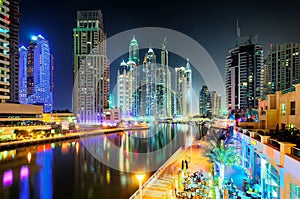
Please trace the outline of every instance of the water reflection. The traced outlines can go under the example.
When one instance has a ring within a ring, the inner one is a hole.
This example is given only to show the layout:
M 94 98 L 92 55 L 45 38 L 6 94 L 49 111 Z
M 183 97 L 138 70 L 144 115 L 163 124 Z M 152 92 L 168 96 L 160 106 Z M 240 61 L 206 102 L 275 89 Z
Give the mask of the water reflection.
M 198 131 L 195 127 L 187 125 L 160 125 L 150 131 L 125 132 L 114 134 L 90 137 L 87 138 L 28 147 L 5 151 L 0 152 L 0 174 L 2 181 L 0 188 L 0 199 L 13 199 L 18 198 L 23 199 L 32 198 L 49 199 L 62 198 L 66 199 L 71 198 L 127 198 L 138 189 L 138 183 L 133 174 L 127 172 L 132 172 L 135 168 L 133 164 L 137 160 L 144 154 L 159 151 L 159 155 L 153 159 L 147 159 L 142 163 L 145 165 L 151 165 L 153 161 L 160 166 L 180 147 L 193 137 L 197 136 Z M 117 165 L 115 169 L 107 166 L 112 163 Z M 105 164 L 97 158 L 100 157 L 110 164 Z M 152 172 L 148 172 L 145 179 L 149 177 Z M 111 148 L 117 148 L 117 153 Z

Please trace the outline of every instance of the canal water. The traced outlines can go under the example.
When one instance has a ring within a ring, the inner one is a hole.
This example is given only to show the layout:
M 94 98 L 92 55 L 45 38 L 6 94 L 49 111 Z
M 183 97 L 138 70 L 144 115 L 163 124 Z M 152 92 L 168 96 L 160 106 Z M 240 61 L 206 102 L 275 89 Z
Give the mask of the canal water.
M 87 137 L 82 137 L 79 139 L 32 146 L 4 151 L 0 151 L 0 175 L 1 179 L 0 194 L 0 199 L 27 199 L 31 198 L 40 199 L 106 199 L 110 198 L 121 199 L 129 198 L 138 188 L 138 182 L 135 176 L 136 172 L 142 172 L 146 174 L 144 182 L 177 150 L 184 145 L 189 145 L 192 139 L 200 137 L 199 129 L 196 125 L 178 124 L 161 124 L 151 126 L 151 129 L 146 131 L 133 131 Z

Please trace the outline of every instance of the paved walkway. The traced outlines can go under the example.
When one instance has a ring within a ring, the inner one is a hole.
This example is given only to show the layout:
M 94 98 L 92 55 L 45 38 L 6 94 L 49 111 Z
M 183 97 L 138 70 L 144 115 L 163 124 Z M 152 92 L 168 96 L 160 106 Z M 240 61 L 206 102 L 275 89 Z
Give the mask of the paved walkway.
M 145 186 L 143 190 L 143 199 L 158 198 L 175 198 L 174 193 L 175 185 L 174 181 L 178 179 L 178 175 L 181 170 L 182 160 L 188 160 L 188 171 L 191 173 L 202 170 L 207 174 L 209 173 L 209 166 L 208 159 L 204 157 L 202 150 L 196 144 L 191 147 L 187 147 L 180 152 L 176 157 L 172 157 L 172 159 L 159 176 L 154 180 L 150 183 Z

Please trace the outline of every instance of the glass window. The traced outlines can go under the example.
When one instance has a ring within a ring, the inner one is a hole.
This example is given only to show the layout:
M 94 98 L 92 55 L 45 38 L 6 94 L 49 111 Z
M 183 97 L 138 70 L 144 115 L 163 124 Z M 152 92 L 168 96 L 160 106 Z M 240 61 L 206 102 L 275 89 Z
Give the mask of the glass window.
M 295 101 L 291 101 L 291 110 L 290 114 L 293 115 L 295 115 Z
M 286 104 L 285 103 L 281 103 L 281 115 L 285 116 L 284 115 L 286 114 Z

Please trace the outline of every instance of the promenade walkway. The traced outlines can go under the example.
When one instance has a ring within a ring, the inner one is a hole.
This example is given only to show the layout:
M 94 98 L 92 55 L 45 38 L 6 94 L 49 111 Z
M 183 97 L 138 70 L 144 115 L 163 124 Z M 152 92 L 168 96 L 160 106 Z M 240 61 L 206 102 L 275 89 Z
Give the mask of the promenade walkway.
M 201 149 L 202 148 L 198 148 L 198 144 L 195 144 L 191 147 L 187 147 L 181 150 L 181 152 L 177 155 L 172 157 L 172 158 L 162 171 L 158 177 L 154 179 L 143 188 L 142 195 L 144 199 L 157 198 L 176 198 L 174 194 L 175 184 L 174 182 L 178 180 L 179 172 L 180 174 L 182 164 L 182 160 L 188 160 L 188 171 L 191 173 L 202 170 L 207 174 L 209 173 L 209 166 L 208 159 L 204 157 L 204 155 Z

